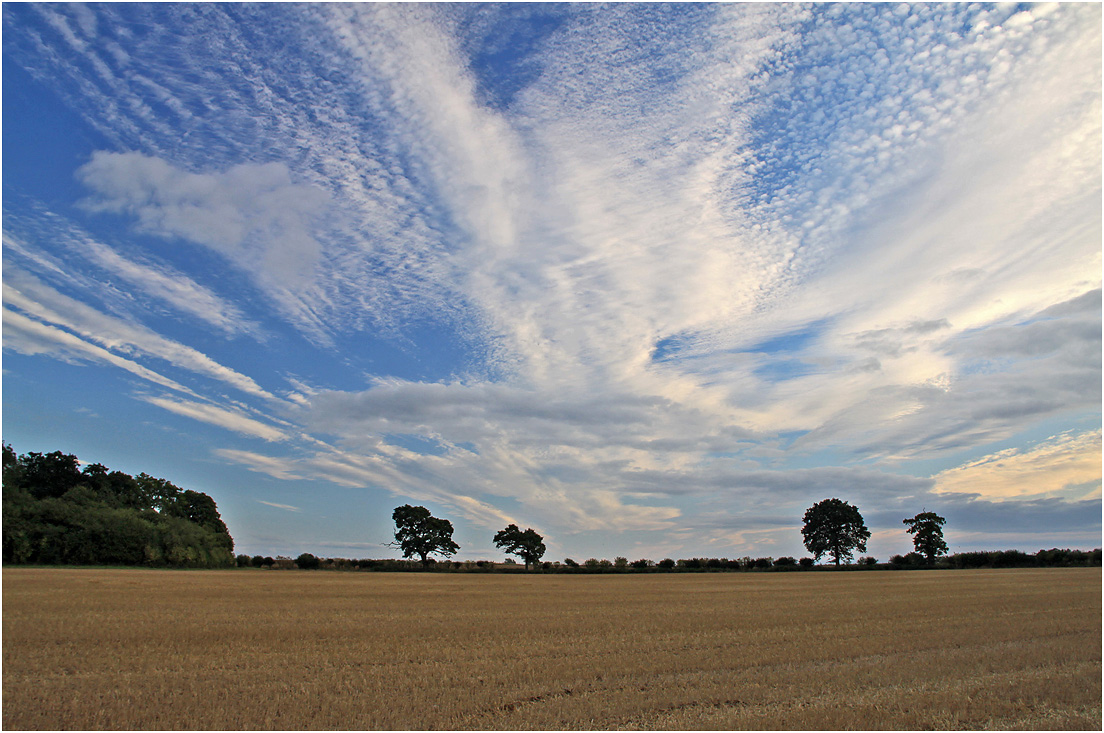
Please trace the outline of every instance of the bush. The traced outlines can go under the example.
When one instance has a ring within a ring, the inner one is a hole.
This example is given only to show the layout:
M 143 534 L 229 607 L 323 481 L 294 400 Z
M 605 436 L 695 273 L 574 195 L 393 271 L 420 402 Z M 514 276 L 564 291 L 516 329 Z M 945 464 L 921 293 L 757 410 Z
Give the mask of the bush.
M 623 570 L 628 568 L 629 562 L 626 557 L 617 556 L 614 561 L 614 566 L 617 568 Z
M 565 558 L 564 564 L 572 568 L 579 568 L 579 563 L 571 558 Z
M 859 559 L 859 565 L 870 566 L 875 566 L 878 562 L 877 558 L 870 556 L 866 556 Z
M 802 557 L 798 562 L 800 567 L 808 569 L 814 567 L 815 563 L 814 559 L 810 557 Z
M 658 567 L 665 570 L 669 570 L 675 567 L 676 561 L 670 558 L 666 558 L 657 563 Z
M 784 556 L 778 558 L 774 560 L 774 566 L 779 567 L 791 567 L 796 565 L 796 560 L 792 557 Z
M 308 553 L 304 553 L 296 558 L 295 563 L 299 569 L 308 570 L 318 569 L 320 567 L 321 563 L 320 559 L 312 554 Z
M 235 559 L 237 567 L 249 567 L 251 563 L 251 560 L 249 556 L 242 554 L 238 554 Z
M 758 558 L 754 561 L 754 567 L 758 569 L 764 569 L 772 567 L 773 562 L 772 558 L 766 557 L 762 557 Z
M 727 559 L 711 558 L 706 561 L 706 566 L 708 569 L 715 570 L 723 569 L 727 563 Z
M 646 559 L 639 559 L 632 562 L 631 565 L 634 569 L 642 570 L 653 566 L 655 564 L 651 561 Z

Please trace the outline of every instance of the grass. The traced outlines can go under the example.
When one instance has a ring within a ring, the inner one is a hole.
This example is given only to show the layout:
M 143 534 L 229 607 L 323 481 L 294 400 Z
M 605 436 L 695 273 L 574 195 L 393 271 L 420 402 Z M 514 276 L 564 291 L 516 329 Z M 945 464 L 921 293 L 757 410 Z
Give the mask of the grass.
M 1097 568 L 989 570 L 919 573 L 807 573 L 579 576 L 421 574 L 5 568 L 3 572 L 3 728 L 12 729 L 1101 729 L 1101 569 Z

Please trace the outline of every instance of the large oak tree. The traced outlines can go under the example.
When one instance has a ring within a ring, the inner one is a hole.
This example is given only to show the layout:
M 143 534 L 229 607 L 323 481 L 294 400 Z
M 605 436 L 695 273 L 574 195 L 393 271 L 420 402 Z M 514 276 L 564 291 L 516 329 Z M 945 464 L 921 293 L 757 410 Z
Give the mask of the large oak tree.
M 831 498 L 817 503 L 805 512 L 802 532 L 805 546 L 818 561 L 824 555 L 830 555 L 838 567 L 842 559 L 850 560 L 855 550 L 866 552 L 866 544 L 870 534 L 859 511 L 855 506 L 836 498 Z

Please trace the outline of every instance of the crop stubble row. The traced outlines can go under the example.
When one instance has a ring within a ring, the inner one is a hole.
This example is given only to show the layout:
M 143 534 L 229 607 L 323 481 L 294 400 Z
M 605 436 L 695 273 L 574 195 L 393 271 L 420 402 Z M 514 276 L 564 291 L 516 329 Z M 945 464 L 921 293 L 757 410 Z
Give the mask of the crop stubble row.
M 3 724 L 6 729 L 932 729 L 1099 729 L 1101 722 L 1101 569 L 573 576 L 5 568 L 3 572 Z

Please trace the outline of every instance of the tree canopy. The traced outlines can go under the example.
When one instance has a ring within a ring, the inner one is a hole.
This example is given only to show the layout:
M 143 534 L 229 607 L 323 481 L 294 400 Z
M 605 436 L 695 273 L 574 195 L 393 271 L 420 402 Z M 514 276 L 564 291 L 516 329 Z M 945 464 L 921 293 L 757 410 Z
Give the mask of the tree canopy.
M 390 544 L 402 548 L 404 558 L 408 558 L 417 555 L 424 565 L 428 564 L 430 554 L 439 554 L 446 557 L 455 554 L 460 548 L 452 539 L 453 527 L 449 520 L 433 517 L 425 507 L 406 504 L 396 508 L 393 513 L 393 519 L 396 525 L 395 542 Z
M 859 511 L 855 506 L 836 498 L 831 498 L 817 503 L 805 512 L 802 532 L 805 546 L 818 561 L 823 555 L 830 555 L 838 567 L 842 559 L 850 560 L 855 550 L 865 552 L 870 534 Z
M 146 565 L 150 566 L 225 567 L 234 565 L 233 541 L 212 497 L 200 492 L 183 489 L 143 473 L 135 477 L 119 471 L 110 471 L 98 462 L 82 468 L 76 456 L 57 451 L 45 454 L 31 452 L 18 457 L 11 446 L 3 445 L 3 561 L 10 563 Z
M 522 532 L 516 524 L 510 524 L 505 529 L 501 530 L 494 536 L 493 540 L 496 546 L 502 549 L 508 554 L 516 555 L 522 558 L 528 571 L 530 565 L 539 562 L 546 550 L 542 536 L 530 527 Z
M 909 519 L 904 519 L 903 523 L 907 526 L 907 532 L 913 535 L 913 543 L 916 552 L 924 556 L 929 565 L 934 563 L 936 557 L 946 554 L 948 547 L 943 538 L 942 526 L 947 520 L 933 512 L 924 511 Z

